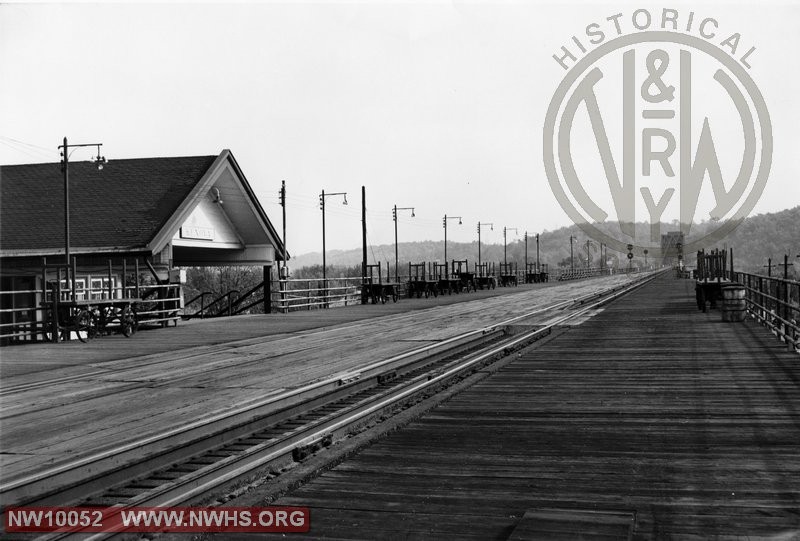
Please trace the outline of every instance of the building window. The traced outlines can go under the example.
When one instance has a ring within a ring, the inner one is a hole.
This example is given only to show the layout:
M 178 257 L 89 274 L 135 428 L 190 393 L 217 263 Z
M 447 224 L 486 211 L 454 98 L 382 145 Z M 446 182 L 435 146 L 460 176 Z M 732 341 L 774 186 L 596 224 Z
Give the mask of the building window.
M 75 278 L 75 300 L 86 300 L 86 278 Z M 71 281 L 61 280 L 60 285 L 63 299 L 71 299 Z
M 91 278 L 91 282 L 90 299 L 94 300 L 106 298 L 117 298 L 117 282 L 116 277 L 112 277 L 110 284 L 111 284 L 112 293 L 110 297 L 108 296 L 109 286 L 109 278 Z

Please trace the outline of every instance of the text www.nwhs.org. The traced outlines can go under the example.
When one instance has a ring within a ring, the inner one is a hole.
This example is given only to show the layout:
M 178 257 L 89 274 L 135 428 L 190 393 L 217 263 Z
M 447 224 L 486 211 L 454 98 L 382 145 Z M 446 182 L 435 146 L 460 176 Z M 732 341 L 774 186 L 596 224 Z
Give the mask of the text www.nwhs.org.
M 228 507 L 212 508 L 190 507 L 133 507 L 125 509 L 118 507 L 8 507 L 5 512 L 4 523 L 6 532 L 14 533 L 69 532 L 163 532 L 186 533 L 219 532 L 262 532 L 281 533 L 308 532 L 310 525 L 310 510 L 303 507 Z

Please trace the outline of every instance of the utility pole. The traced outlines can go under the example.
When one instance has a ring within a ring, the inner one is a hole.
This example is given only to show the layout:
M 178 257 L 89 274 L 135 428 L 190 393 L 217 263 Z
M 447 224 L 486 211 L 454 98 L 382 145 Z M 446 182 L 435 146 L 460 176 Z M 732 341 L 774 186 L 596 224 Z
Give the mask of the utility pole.
M 394 229 L 395 235 L 395 267 L 396 283 L 399 283 L 399 272 L 398 267 L 399 263 L 398 250 L 398 219 L 397 210 L 411 210 L 411 217 L 415 217 L 414 207 L 402 207 L 398 208 L 397 205 L 394 205 L 393 210 Z
M 481 256 L 481 226 L 489 225 L 491 230 L 493 230 L 493 223 L 484 223 L 478 222 L 477 228 L 478 236 L 478 266 L 480 267 L 482 261 Z
M 586 243 L 587 253 L 587 270 L 589 270 L 590 266 L 590 242 L 591 242 L 588 238 Z
M 537 273 L 542 272 L 540 271 L 539 252 L 539 236 L 540 236 L 537 232 L 536 236 L 537 262 Z
M 363 285 L 363 281 L 366 279 L 367 258 L 367 233 L 366 210 L 366 205 L 365 186 L 362 185 L 361 192 L 361 199 L 362 203 L 361 207 L 362 221 L 362 300 L 361 298 L 362 304 L 367 304 L 367 294 L 366 289 Z
M 92 161 L 96 166 L 98 170 L 102 170 L 107 161 L 104 156 L 100 156 L 100 148 L 103 143 L 77 144 L 68 144 L 67 137 L 63 137 L 63 145 L 58 146 L 61 151 L 62 160 L 61 165 L 64 182 L 64 214 L 65 218 L 64 227 L 65 259 L 65 278 L 68 283 L 72 282 L 70 288 L 73 302 L 75 299 L 74 275 L 70 280 L 70 267 L 71 263 L 70 250 L 70 215 L 69 192 L 69 149 L 81 147 L 97 147 L 97 156 Z
M 784 279 L 788 281 L 788 267 L 793 266 L 794 266 L 793 263 L 789 263 L 788 260 L 789 257 L 787 253 L 786 255 L 785 253 L 783 266 L 784 268 Z
M 506 267 L 505 271 L 508 272 L 507 265 L 507 231 L 512 230 L 510 231 L 518 232 L 518 228 L 510 228 L 504 227 L 503 231 L 504 241 L 504 267 Z
M 604 255 L 604 243 L 600 242 L 600 271 L 602 275 L 605 271 L 607 264 L 606 259 L 607 259 Z
M 527 280 L 528 270 L 528 233 L 526 230 L 524 234 L 525 249 L 524 264 L 525 264 L 524 269 L 524 276 Z
M 574 263 L 573 248 L 573 244 L 575 239 L 573 235 L 570 235 L 570 260 L 571 274 L 575 275 L 574 274 Z
M 445 214 L 443 219 L 444 235 L 444 263 L 447 264 L 447 220 L 459 219 L 458 225 L 462 225 L 462 217 L 458 216 L 454 217 L 449 217 Z
M 286 193 L 285 180 L 282 180 L 281 190 L 279 191 L 280 203 L 282 210 L 283 247 L 283 260 L 282 264 L 283 272 L 280 273 L 280 277 L 285 279 L 288 278 L 286 270 L 287 262 L 286 228 Z
M 771 277 L 771 270 L 773 267 L 777 267 L 777 265 L 774 265 L 773 266 L 771 257 L 769 258 L 768 259 L 768 265 L 767 265 L 761 268 L 767 267 L 767 276 L 770 277 Z
M 339 192 L 326 194 L 324 190 L 322 190 L 320 196 L 320 208 L 322 212 L 322 230 L 323 252 L 323 286 L 325 290 L 325 295 L 327 298 L 327 288 L 326 265 L 326 239 L 325 216 L 325 198 L 330 196 L 343 195 L 343 205 L 347 205 L 346 192 Z M 363 187 L 362 189 L 362 195 L 363 193 Z

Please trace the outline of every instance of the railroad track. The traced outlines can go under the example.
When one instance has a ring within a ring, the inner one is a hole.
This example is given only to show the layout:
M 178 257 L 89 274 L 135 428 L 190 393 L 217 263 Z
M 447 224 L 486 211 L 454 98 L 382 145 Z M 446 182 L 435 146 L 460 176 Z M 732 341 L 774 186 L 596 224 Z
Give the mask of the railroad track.
M 655 278 L 656 272 L 629 283 L 576 299 L 557 302 L 474 331 L 345 373 L 287 392 L 280 392 L 245 407 L 103 453 L 81 459 L 69 464 L 0 486 L 3 506 L 13 505 L 160 506 L 172 506 L 196 500 L 262 470 L 277 470 L 326 446 L 384 413 L 460 378 L 547 335 L 556 327 L 580 317 Z M 545 325 L 525 326 L 524 321 L 543 316 L 548 318 Z M 81 534 L 81 539 L 103 539 L 113 534 Z M 61 539 L 67 535 L 54 535 L 47 539 Z

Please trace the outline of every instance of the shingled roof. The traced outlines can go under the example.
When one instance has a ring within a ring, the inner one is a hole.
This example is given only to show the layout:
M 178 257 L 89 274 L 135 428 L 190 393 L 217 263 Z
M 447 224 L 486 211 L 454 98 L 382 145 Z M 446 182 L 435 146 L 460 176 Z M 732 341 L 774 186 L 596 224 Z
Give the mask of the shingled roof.
M 110 161 L 101 172 L 90 162 L 70 162 L 69 171 L 71 247 L 75 250 L 109 248 L 130 251 L 144 249 L 159 232 L 206 173 L 219 156 L 125 159 Z M 63 253 L 64 239 L 64 191 L 63 174 L 59 163 L 0 166 L 0 254 L 11 255 L 20 252 Z

